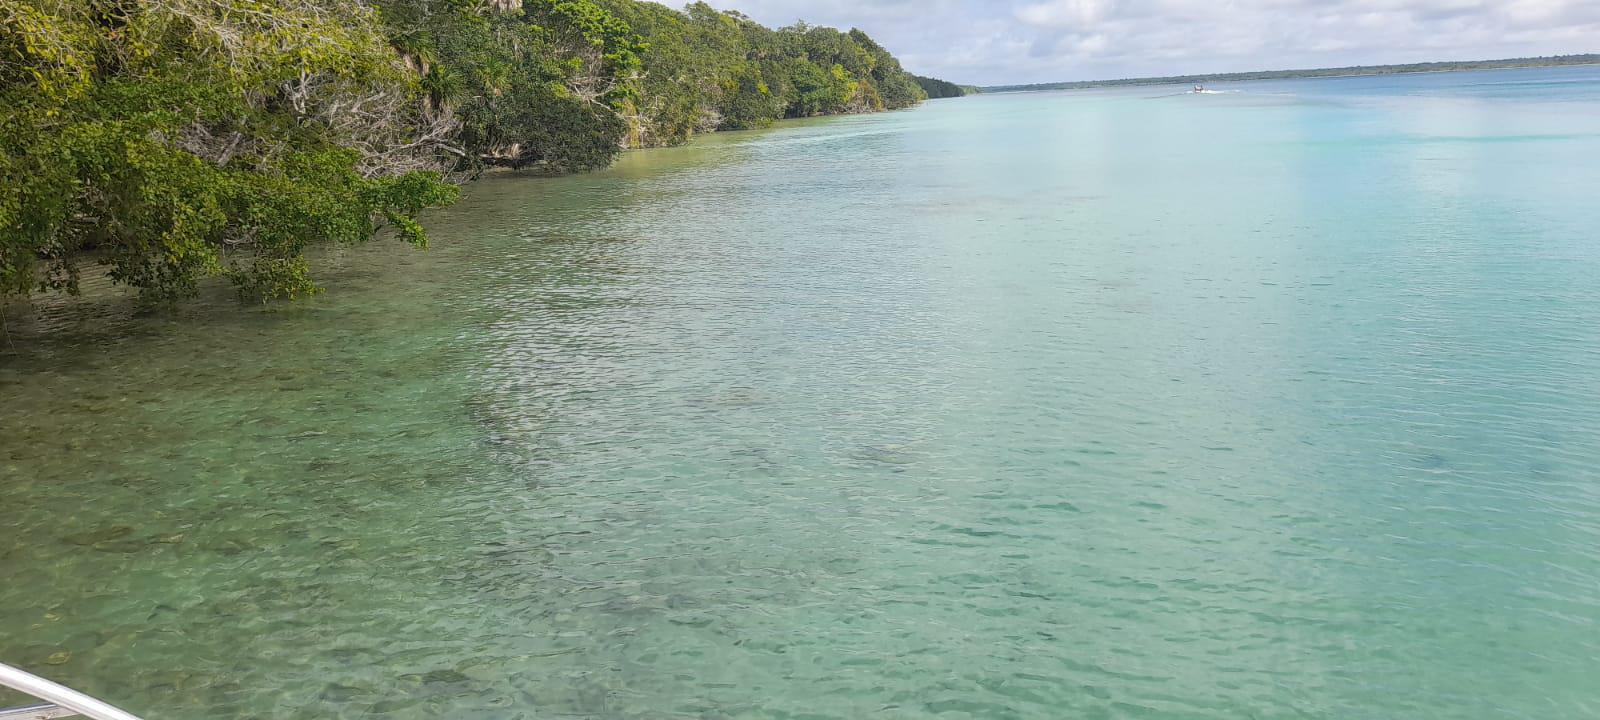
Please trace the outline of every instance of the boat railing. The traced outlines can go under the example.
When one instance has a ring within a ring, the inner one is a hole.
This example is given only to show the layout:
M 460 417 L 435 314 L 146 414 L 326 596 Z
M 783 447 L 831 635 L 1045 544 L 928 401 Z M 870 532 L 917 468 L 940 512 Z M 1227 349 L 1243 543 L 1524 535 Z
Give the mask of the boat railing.
M 47 720 L 53 718 L 81 716 L 97 720 L 140 720 L 138 717 L 99 700 L 51 681 L 10 666 L 0 663 L 0 687 L 10 688 L 45 702 L 40 704 L 7 709 L 0 708 L 0 720 Z

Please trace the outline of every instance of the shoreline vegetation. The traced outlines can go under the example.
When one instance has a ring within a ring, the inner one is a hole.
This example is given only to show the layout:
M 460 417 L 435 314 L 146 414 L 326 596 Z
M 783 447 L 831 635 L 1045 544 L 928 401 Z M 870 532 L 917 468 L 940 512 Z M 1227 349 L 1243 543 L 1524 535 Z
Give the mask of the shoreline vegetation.
M 455 202 L 459 186 L 496 167 L 562 175 L 607 167 L 623 149 L 679 145 L 700 133 L 763 127 L 778 119 L 875 112 L 914 106 L 951 83 L 914 76 L 867 34 L 799 23 L 775 30 L 699 1 L 678 10 L 640 0 L 0 0 L 0 302 L 51 292 L 77 293 L 81 266 L 101 265 L 112 282 L 137 290 L 140 302 L 159 303 L 194 297 L 205 278 L 225 276 L 245 302 L 290 299 L 319 291 L 303 253 L 311 244 L 364 242 L 382 231 L 421 247 L 428 241 L 418 213 Z
M 1600 65 L 1600 53 L 1575 55 L 1517 58 L 1476 61 L 1450 61 L 1402 64 L 1208 74 L 1010 85 L 986 86 L 976 89 L 983 93 L 1033 92 L 1107 87 L 1232 82 L 1256 80 L 1331 78 L 1342 77 L 1362 77 L 1401 74 L 1415 74 L 1485 70 Z
M 977 86 L 962 85 L 934 78 L 913 75 L 912 77 L 924 91 L 929 99 L 940 99 L 961 97 L 969 95 L 979 94 L 980 90 Z

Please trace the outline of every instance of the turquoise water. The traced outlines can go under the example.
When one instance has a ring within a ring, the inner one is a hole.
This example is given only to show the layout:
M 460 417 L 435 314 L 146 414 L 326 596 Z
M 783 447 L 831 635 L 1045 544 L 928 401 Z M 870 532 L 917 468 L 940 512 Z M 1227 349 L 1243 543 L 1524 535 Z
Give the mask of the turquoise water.
M 492 178 L 429 219 L 436 245 L 424 254 L 381 243 L 324 254 L 326 296 L 267 311 L 214 302 L 146 316 L 101 286 L 84 300 L 8 309 L 1 373 L 0 658 L 80 687 L 152 718 L 1578 718 L 1600 712 L 1600 69 L 1574 68 L 1229 85 L 1213 96 L 1151 88 L 966 98 L 899 113 L 804 122 L 628 156 L 608 173 L 562 179 Z

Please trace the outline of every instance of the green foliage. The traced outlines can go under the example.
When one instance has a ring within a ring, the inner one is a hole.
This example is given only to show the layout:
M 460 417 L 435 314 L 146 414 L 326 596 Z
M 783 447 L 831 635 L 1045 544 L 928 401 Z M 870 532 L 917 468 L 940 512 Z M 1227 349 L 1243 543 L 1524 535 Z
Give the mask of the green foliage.
M 458 0 L 378 0 L 384 22 L 406 64 L 420 74 L 433 106 L 459 123 L 455 135 L 460 156 L 455 168 L 473 173 L 492 166 L 560 173 L 606 167 L 622 148 L 626 125 L 621 115 L 635 100 L 643 43 L 626 23 L 592 0 L 522 0 L 512 12 L 483 12 Z
M 191 297 L 208 276 L 226 276 L 246 301 L 298 297 L 318 291 L 303 253 L 316 242 L 359 243 L 383 231 L 417 246 L 427 245 L 418 213 L 456 200 L 454 182 L 495 166 L 559 173 L 605 167 L 623 147 L 677 144 L 702 131 L 759 127 L 776 119 L 910 107 L 927 96 L 917 80 L 867 34 L 799 24 L 776 31 L 699 1 L 680 11 L 638 0 L 0 0 L 0 299 L 43 291 L 76 292 L 81 264 L 98 261 L 112 280 L 134 287 L 147 302 Z
M 40 290 L 76 291 L 80 261 L 92 257 L 107 266 L 110 279 L 137 288 L 146 301 L 168 301 L 192 295 L 205 276 L 225 273 L 256 297 L 294 296 L 312 288 L 301 253 L 313 241 L 363 241 L 375 231 L 375 218 L 385 218 L 417 240 L 414 218 L 421 208 L 450 202 L 455 192 L 434 173 L 413 169 L 419 158 L 400 151 L 415 133 L 408 102 L 384 104 L 384 98 L 407 98 L 417 86 L 398 66 L 370 11 L 353 2 L 210 0 L 0 0 L 0 201 L 0 295 L 21 295 Z M 359 116 L 347 108 L 367 102 Z
M 929 99 L 957 98 L 972 94 L 966 87 L 942 80 L 929 77 L 912 76 L 914 80 L 924 91 Z
M 762 127 L 776 119 L 846 113 L 869 112 L 912 106 L 927 97 L 918 84 L 887 51 L 860 30 L 843 31 L 801 23 L 777 30 L 765 28 L 739 13 L 718 11 L 704 2 L 694 2 L 681 13 L 656 4 L 631 0 L 599 0 L 612 14 L 628 23 L 645 40 L 638 94 L 625 112 L 630 128 L 628 143 L 635 146 L 668 145 L 684 142 L 697 132 Z

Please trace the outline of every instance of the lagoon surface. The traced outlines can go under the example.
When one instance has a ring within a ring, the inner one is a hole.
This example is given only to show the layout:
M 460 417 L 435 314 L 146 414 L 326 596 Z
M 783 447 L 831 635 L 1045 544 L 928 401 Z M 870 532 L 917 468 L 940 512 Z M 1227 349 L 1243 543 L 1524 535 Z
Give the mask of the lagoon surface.
M 913 111 L 795 123 L 629 155 L 610 172 L 558 179 L 495 177 L 471 186 L 459 206 L 427 216 L 435 244 L 426 253 L 384 242 L 321 254 L 323 297 L 263 310 L 210 301 L 147 316 L 94 282 L 83 299 L 10 307 L 0 351 L 0 659 L 81 688 L 154 720 L 233 718 L 1582 718 L 1600 714 L 1600 68 L 1568 68 L 1217 85 L 1207 96 L 1164 87 L 989 96 L 929 103 Z

